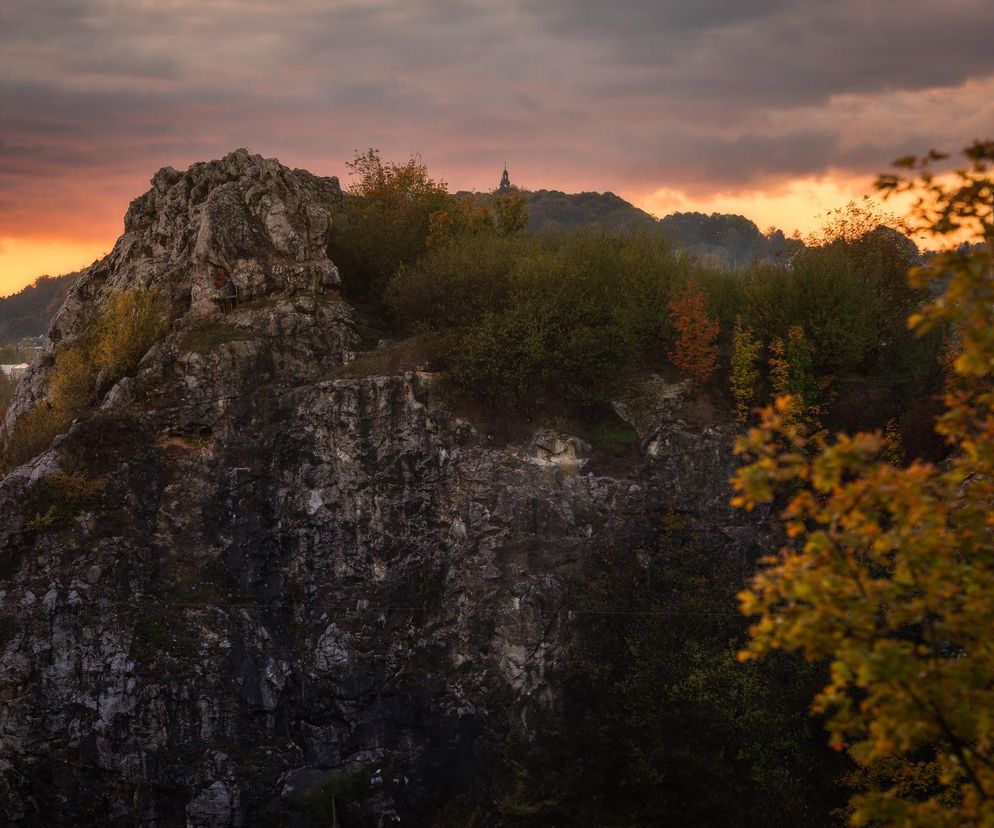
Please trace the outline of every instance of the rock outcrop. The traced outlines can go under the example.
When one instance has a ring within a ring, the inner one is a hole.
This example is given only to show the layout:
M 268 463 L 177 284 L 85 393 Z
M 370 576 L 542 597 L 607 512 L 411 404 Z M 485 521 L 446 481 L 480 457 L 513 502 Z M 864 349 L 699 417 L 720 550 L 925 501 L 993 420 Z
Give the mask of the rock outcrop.
M 680 414 L 680 393 L 654 393 L 648 413 L 630 400 L 625 411 L 644 437 L 641 455 L 623 475 L 599 475 L 583 440 L 545 430 L 521 446 L 494 447 L 433 401 L 431 378 L 415 372 L 356 378 L 335 371 L 357 344 L 352 310 L 335 290 L 339 275 L 325 253 L 337 183 L 238 151 L 219 161 L 156 173 L 150 191 L 130 205 L 124 234 L 110 255 L 84 272 L 52 326 L 53 344 L 77 337 L 104 296 L 121 287 L 151 286 L 168 296 L 173 326 L 142 360 L 138 372 L 111 388 L 95 414 L 79 420 L 44 453 L 0 481 L 0 822 L 25 825 L 243 826 L 275 820 L 297 825 L 308 801 L 361 774 L 367 794 L 343 808 L 360 824 L 420 824 L 430 803 L 458 778 L 484 728 L 496 725 L 527 731 L 533 718 L 558 704 L 557 680 L 573 628 L 569 592 L 591 551 L 655 536 L 663 513 L 680 511 L 726 555 L 747 548 L 756 531 L 727 508 L 732 426 L 698 425 Z M 45 520 L 59 470 L 87 475 L 97 492 L 63 520 Z M 51 349 L 21 384 L 7 427 L 42 398 Z M 236 282 L 243 302 L 221 320 L 211 294 L 220 279 Z
M 217 161 L 195 164 L 182 174 L 169 166 L 159 170 L 151 180 L 151 189 L 131 204 L 125 217 L 125 231 L 110 254 L 82 272 L 49 329 L 49 347 L 36 361 L 7 412 L 7 428 L 40 398 L 55 346 L 77 336 L 105 297 L 118 289 L 140 287 L 157 289 L 167 298 L 171 315 L 180 326 L 217 310 L 212 297 L 229 279 L 235 282 L 242 301 L 304 289 L 319 291 L 340 286 L 339 273 L 326 254 L 331 230 L 330 209 L 343 198 L 337 179 L 286 168 L 274 159 L 262 159 L 241 148 Z

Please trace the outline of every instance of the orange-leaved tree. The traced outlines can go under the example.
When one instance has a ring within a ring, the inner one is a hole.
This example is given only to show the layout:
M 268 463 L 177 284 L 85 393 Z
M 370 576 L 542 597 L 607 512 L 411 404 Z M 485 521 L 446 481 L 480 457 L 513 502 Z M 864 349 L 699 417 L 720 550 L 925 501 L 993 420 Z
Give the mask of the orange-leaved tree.
M 947 410 L 937 426 L 952 448 L 948 461 L 938 466 L 916 461 L 907 467 L 888 462 L 886 438 L 879 434 L 840 435 L 831 443 L 810 436 L 791 416 L 791 399 L 782 397 L 764 415 L 762 424 L 740 440 L 737 450 L 753 460 L 735 475 L 736 503 L 749 509 L 783 494 L 788 498 L 783 514 L 788 543 L 765 563 L 741 598 L 743 612 L 755 618 L 743 659 L 759 658 L 774 650 L 800 651 L 811 660 L 827 660 L 831 677 L 814 701 L 814 711 L 825 716 L 833 745 L 849 751 L 874 786 L 852 797 L 851 823 L 942 826 L 994 825 L 994 282 L 991 253 L 994 141 L 968 147 L 966 167 L 943 177 L 931 171 L 940 154 L 898 162 L 913 172 L 910 176 L 885 176 L 877 183 L 883 190 L 918 193 L 917 222 L 937 235 L 971 231 L 986 244 L 938 255 L 911 274 L 918 286 L 931 279 L 943 287 L 909 322 L 919 333 L 945 326 L 957 330 L 959 351 L 954 369 L 964 381 L 947 395 Z
M 669 358 L 677 368 L 697 382 L 707 382 L 717 367 L 719 322 L 708 314 L 707 297 L 696 282 L 689 281 L 669 300 L 668 307 L 672 324 L 677 334 L 673 349 L 669 353 Z

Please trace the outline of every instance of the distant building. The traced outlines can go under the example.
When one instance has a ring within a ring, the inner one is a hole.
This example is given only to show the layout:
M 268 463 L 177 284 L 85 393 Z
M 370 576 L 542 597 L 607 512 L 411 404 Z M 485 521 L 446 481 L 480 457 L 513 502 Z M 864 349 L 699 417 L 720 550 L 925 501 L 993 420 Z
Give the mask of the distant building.
M 0 369 L 7 378 L 13 382 L 17 382 L 24 376 L 28 368 L 28 363 L 22 363 L 20 364 L 8 364 L 0 365 Z
M 509 177 L 508 171 L 505 164 L 498 190 L 498 193 L 506 193 L 514 191 L 516 188 L 511 185 Z

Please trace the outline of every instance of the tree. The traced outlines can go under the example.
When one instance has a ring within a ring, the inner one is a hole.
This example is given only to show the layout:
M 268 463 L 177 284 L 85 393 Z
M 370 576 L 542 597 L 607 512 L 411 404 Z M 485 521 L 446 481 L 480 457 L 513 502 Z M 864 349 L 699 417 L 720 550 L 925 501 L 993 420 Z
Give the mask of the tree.
M 707 313 L 707 298 L 696 282 L 690 281 L 668 303 L 672 324 L 677 334 L 673 349 L 669 354 L 670 359 L 679 370 L 687 374 L 696 382 L 705 383 L 715 371 L 719 352 L 717 344 L 720 324 Z
M 526 228 L 528 220 L 527 206 L 525 196 L 520 193 L 501 193 L 494 191 L 491 202 L 493 229 L 497 234 L 503 236 L 512 235 L 522 231 Z
M 770 344 L 769 369 L 769 378 L 775 395 L 780 396 L 790 395 L 790 406 L 784 415 L 795 421 L 803 421 L 814 425 L 820 410 L 817 404 L 818 384 L 813 369 L 813 349 L 800 325 L 791 325 L 786 342 L 778 337 Z
M 941 468 L 920 461 L 903 468 L 886 461 L 886 439 L 880 434 L 839 435 L 833 444 L 809 437 L 789 416 L 792 401 L 786 396 L 765 412 L 762 425 L 740 440 L 737 450 L 753 460 L 735 475 L 736 504 L 748 508 L 773 501 L 778 492 L 791 492 L 783 517 L 788 543 L 771 557 L 740 597 L 743 612 L 755 618 L 743 660 L 757 659 L 777 650 L 800 651 L 809 659 L 830 662 L 830 680 L 816 696 L 813 709 L 826 716 L 833 746 L 848 750 L 876 787 L 852 798 L 851 822 L 946 826 L 994 825 L 994 537 L 994 290 L 991 252 L 994 142 L 983 142 L 966 149 L 967 166 L 949 180 L 931 172 L 939 153 L 900 162 L 913 176 L 883 176 L 878 183 L 885 192 L 908 191 L 917 194 L 916 221 L 937 235 L 971 232 L 987 241 L 966 255 L 948 251 L 912 273 L 916 286 L 935 279 L 946 286 L 909 321 L 920 334 L 950 324 L 961 333 L 955 371 L 968 382 L 946 395 L 947 410 L 938 427 L 954 451 Z
M 935 365 L 929 353 L 936 343 L 915 337 L 906 324 L 907 316 L 928 298 L 927 290 L 909 284 L 908 269 L 919 262 L 920 253 L 910 234 L 910 226 L 882 209 L 878 204 L 867 197 L 860 203 L 851 202 L 846 208 L 830 212 L 823 228 L 809 239 L 809 244 L 818 246 L 798 259 L 802 265 L 812 258 L 821 259 L 830 271 L 830 284 L 844 286 L 847 280 L 853 282 L 833 303 L 841 313 L 823 312 L 804 321 L 806 330 L 818 347 L 819 362 L 830 364 L 833 370 L 838 371 L 861 367 L 878 375 L 906 381 L 920 389 L 923 382 L 922 365 Z
M 335 211 L 335 230 L 332 253 L 341 270 L 346 289 L 352 296 L 379 301 L 389 280 L 401 265 L 413 263 L 427 250 L 431 237 L 437 242 L 459 210 L 449 195 L 446 182 L 432 179 L 423 160 L 417 154 L 402 164 L 382 160 L 378 150 L 371 149 L 359 154 L 347 165 L 352 179 L 347 188 L 347 196 L 342 206 Z
M 906 232 L 910 228 L 897 217 L 886 211 L 869 196 L 864 196 L 860 202 L 851 201 L 844 207 L 827 211 L 822 228 L 808 235 L 807 246 L 822 247 L 837 243 L 856 243 L 880 228 L 891 228 Z
M 742 323 L 741 317 L 737 317 L 733 331 L 730 379 L 730 388 L 735 404 L 735 416 L 740 423 L 745 424 L 755 401 L 759 374 L 757 362 L 762 345 L 753 335 L 751 330 Z

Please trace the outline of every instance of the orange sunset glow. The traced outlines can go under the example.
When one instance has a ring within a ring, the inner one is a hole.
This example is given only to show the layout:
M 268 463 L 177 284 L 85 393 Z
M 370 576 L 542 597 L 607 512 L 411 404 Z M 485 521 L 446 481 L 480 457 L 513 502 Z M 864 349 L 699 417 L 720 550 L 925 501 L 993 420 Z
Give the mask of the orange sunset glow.
M 156 169 L 220 157 L 238 146 L 322 174 L 344 176 L 356 148 L 379 147 L 384 157 L 402 160 L 417 152 L 451 189 L 490 190 L 507 162 L 515 184 L 531 190 L 612 191 L 659 218 L 673 211 L 738 212 L 765 228 L 806 234 L 818 227 L 825 213 L 872 192 L 872 181 L 894 158 L 938 146 L 953 150 L 991 131 L 994 120 L 994 52 L 988 46 L 992 7 L 978 0 L 955 0 L 955 14 L 922 0 L 902 4 L 900 16 L 886 3 L 845 2 L 829 4 L 631 2 L 615 14 L 592 2 L 487 5 L 474 3 L 318 2 L 117 3 L 105 0 L 37 4 L 16 0 L 0 12 L 0 295 L 15 291 L 38 276 L 76 270 L 109 250 L 120 233 L 129 201 L 143 192 Z
M 994 0 L 0 0 L 0 828 L 245 828 L 249 826 L 427 828 L 994 826 Z
M 788 236 L 796 231 L 805 236 L 819 227 L 827 211 L 838 208 L 872 191 L 872 179 L 859 179 L 852 181 L 824 180 L 800 180 L 787 182 L 768 191 L 718 192 L 705 197 L 697 197 L 665 188 L 646 194 L 635 192 L 620 194 L 642 209 L 659 217 L 675 212 L 733 213 L 746 215 L 764 230 L 771 226 L 783 229 Z M 56 275 L 77 270 L 108 253 L 122 229 L 122 221 L 93 223 L 93 238 L 30 236 L 0 238 L 0 295 L 9 294 L 32 282 L 38 275 Z M 573 188 L 558 182 L 542 182 L 545 188 L 582 190 L 585 186 L 579 181 Z M 129 199 L 124 195 L 119 202 L 122 214 Z M 449 182 L 452 189 L 460 189 L 455 182 Z M 109 198 L 108 209 L 115 204 Z M 478 187 L 483 190 L 487 185 L 480 183 Z M 344 178 L 342 170 L 335 170 Z

